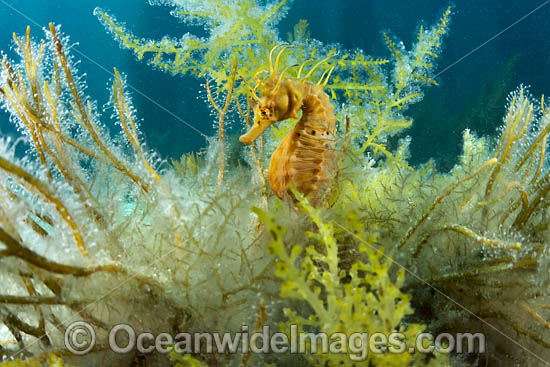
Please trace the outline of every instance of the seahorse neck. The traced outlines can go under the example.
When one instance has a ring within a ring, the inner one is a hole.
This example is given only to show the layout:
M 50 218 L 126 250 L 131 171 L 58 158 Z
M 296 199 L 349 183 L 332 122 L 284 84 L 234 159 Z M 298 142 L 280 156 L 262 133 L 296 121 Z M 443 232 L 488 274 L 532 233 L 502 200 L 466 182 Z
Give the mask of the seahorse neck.
M 308 124 L 308 122 L 316 121 L 317 123 L 322 122 L 327 125 L 327 128 L 332 129 L 336 120 L 334 113 L 334 108 L 328 96 L 321 87 L 308 82 L 304 82 L 301 87 L 301 97 L 302 95 L 301 107 L 303 114 L 300 123 Z

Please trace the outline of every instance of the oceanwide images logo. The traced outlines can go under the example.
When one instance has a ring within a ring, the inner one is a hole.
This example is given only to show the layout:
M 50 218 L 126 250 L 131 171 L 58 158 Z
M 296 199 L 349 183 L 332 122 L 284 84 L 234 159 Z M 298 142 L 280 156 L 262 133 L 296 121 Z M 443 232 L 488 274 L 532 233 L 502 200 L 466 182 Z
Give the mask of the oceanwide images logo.
M 216 353 L 293 353 L 348 354 L 352 361 L 365 361 L 370 353 L 378 354 L 389 353 L 395 354 L 406 353 L 431 353 L 435 351 L 442 353 L 485 353 L 485 336 L 480 333 L 459 333 L 455 335 L 444 333 L 435 336 L 428 333 L 421 333 L 413 340 L 407 340 L 404 334 L 396 332 L 390 334 L 355 332 L 350 334 L 340 333 L 308 333 L 299 331 L 298 325 L 291 325 L 288 333 L 276 332 L 272 333 L 269 326 L 263 326 L 260 331 L 251 332 L 245 324 L 238 333 L 191 333 L 181 332 L 174 335 L 162 332 L 155 335 L 148 332 L 137 333 L 129 324 L 117 324 L 110 330 L 108 340 L 110 348 L 116 353 L 125 354 L 136 350 L 142 354 L 159 353 L 169 353 L 172 349 L 181 354 Z M 96 341 L 95 331 L 92 325 L 81 320 L 69 325 L 65 333 L 65 347 L 74 354 L 83 355 L 91 351 Z

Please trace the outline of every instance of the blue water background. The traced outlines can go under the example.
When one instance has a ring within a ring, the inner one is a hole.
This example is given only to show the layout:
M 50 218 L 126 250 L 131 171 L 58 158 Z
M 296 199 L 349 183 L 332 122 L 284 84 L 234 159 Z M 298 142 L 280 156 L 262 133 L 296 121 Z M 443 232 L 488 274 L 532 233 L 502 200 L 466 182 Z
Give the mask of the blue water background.
M 423 101 L 409 109 L 408 114 L 415 119 L 414 126 L 405 133 L 412 136 L 412 164 L 419 164 L 431 158 L 435 158 L 440 170 L 451 168 L 460 152 L 462 130 L 469 128 L 481 134 L 494 134 L 502 119 L 506 94 L 521 83 L 528 85 L 535 96 L 545 93 L 550 94 L 550 3 L 539 0 L 463 0 L 455 4 L 450 35 L 445 39 L 443 54 L 437 61 L 439 70 L 443 70 L 495 36 L 541 4 L 547 4 L 437 77 L 441 86 L 429 88 Z M 51 21 L 62 25 L 62 29 L 89 59 L 73 53 L 75 57 L 82 60 L 78 70 L 86 73 L 87 93 L 101 105 L 107 102 L 110 76 L 103 68 L 110 72 L 114 66 L 127 75 L 130 84 L 164 107 L 207 135 L 215 135 L 214 121 L 204 97 L 199 97 L 202 81 L 189 76 L 174 76 L 152 68 L 144 61 L 138 61 L 129 51 L 121 49 L 91 12 L 98 5 L 125 23 L 136 36 L 157 39 L 165 35 L 179 37 L 190 28 L 169 15 L 170 7 L 150 6 L 146 0 L 45 0 L 0 0 L 0 48 L 11 56 L 10 46 L 12 32 L 23 33 L 28 24 L 35 38 L 43 37 L 41 29 Z M 311 36 L 326 42 L 338 42 L 345 48 L 359 47 L 374 57 L 390 57 L 380 32 L 385 31 L 411 45 L 420 24 L 433 24 L 449 2 L 432 0 L 420 1 L 294 0 L 289 14 L 280 24 L 281 35 L 285 35 L 302 18 L 309 20 Z M 137 93 L 132 92 L 147 144 L 165 158 L 178 157 L 183 153 L 197 150 L 206 145 L 205 139 L 168 113 Z M 5 113 L 0 111 L 0 131 L 4 134 L 15 134 Z M 240 121 L 236 121 L 233 130 L 237 134 L 243 129 Z M 110 123 L 107 115 L 104 123 Z

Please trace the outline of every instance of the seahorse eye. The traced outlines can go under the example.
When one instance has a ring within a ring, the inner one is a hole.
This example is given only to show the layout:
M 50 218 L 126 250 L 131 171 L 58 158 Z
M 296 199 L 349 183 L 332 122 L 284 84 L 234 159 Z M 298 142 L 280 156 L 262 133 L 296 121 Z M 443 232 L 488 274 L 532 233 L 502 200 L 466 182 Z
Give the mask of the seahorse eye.
M 266 119 L 270 118 L 271 116 L 271 111 L 267 108 L 265 108 L 260 110 L 260 114 L 261 118 Z

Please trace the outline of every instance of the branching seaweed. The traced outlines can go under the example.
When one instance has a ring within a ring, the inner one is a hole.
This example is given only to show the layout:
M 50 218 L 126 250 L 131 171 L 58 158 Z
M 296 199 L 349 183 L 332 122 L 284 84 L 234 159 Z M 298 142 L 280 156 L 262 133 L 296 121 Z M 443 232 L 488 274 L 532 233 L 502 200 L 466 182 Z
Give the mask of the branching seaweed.
M 392 264 L 390 258 L 384 255 L 384 251 L 375 247 L 376 237 L 367 235 L 354 212 L 348 212 L 347 225 L 359 240 L 356 246 L 359 253 L 358 258 L 347 271 L 341 268 L 341 247 L 349 247 L 337 238 L 343 234 L 337 234 L 332 223 L 324 220 L 320 211 L 309 204 L 306 198 L 294 191 L 299 201 L 299 206 L 315 225 L 319 231 L 307 233 L 315 242 L 304 249 L 299 245 L 288 246 L 284 240 L 285 228 L 278 224 L 273 215 L 258 209 L 254 210 L 265 224 L 272 237 L 269 249 L 278 259 L 275 274 L 283 280 L 281 287 L 281 297 L 295 299 L 307 303 L 311 309 L 311 314 L 301 314 L 287 307 L 284 311 L 290 325 L 297 325 L 300 332 L 305 333 L 311 330 L 331 338 L 339 333 L 348 337 L 356 334 L 372 336 L 377 333 L 388 335 L 394 332 L 398 332 L 405 336 L 406 340 L 412 340 L 426 327 L 418 324 L 403 322 L 404 317 L 413 313 L 409 303 L 410 297 L 399 290 L 404 283 L 405 273 L 403 269 L 398 270 L 395 280 L 390 276 Z M 447 365 L 445 357 L 430 359 L 429 355 L 384 352 L 368 354 L 367 338 L 362 340 L 363 350 L 346 346 L 338 353 L 325 353 L 319 352 L 328 345 L 328 340 L 321 339 L 300 340 L 300 348 L 306 351 L 306 359 L 313 365 L 340 366 L 353 366 L 360 362 L 375 366 L 440 366 Z M 284 330 L 290 331 L 290 326 L 285 326 Z
M 257 305 L 258 291 L 269 293 L 269 284 L 277 284 L 271 273 L 273 263 L 255 243 L 257 231 L 249 231 L 249 201 L 259 205 L 260 196 L 253 194 L 255 187 L 233 194 L 243 177 L 226 177 L 223 186 L 211 183 L 211 159 L 189 159 L 180 169 L 190 171 L 179 175 L 173 170 L 159 171 L 160 163 L 141 142 L 137 119 L 122 75 L 114 68 L 110 107 L 120 129 L 118 139 L 112 139 L 104 126 L 93 102 L 83 92 L 83 82 L 66 51 L 67 42 L 51 24 L 46 40 L 38 44 L 33 41 L 28 29 L 23 42 L 17 35 L 13 38 L 22 61 L 14 62 L 3 56 L 0 84 L 0 99 L 24 135 L 20 143 L 27 146 L 26 158 L 15 156 L 15 146 L 6 139 L 0 140 L 0 241 L 1 279 L 8 285 L 0 294 L 0 325 L 5 327 L 1 338 L 10 340 L 9 347 L 2 346 L 0 353 L 4 356 L 38 355 L 52 345 L 58 346 L 69 321 L 83 320 L 103 331 L 121 321 L 129 322 L 128 313 L 145 330 L 166 330 L 180 328 L 219 330 L 235 329 L 248 320 L 248 314 L 239 309 L 245 304 Z M 105 336 L 100 333 L 96 351 L 109 354 Z M 156 318 L 138 316 L 144 312 L 158 314 Z M 28 322 L 29 318 L 39 320 L 38 326 Z M 198 180 L 204 185 L 199 191 L 195 190 Z M 223 315 L 213 310 L 226 309 Z M 225 257 L 223 264 L 216 263 Z

